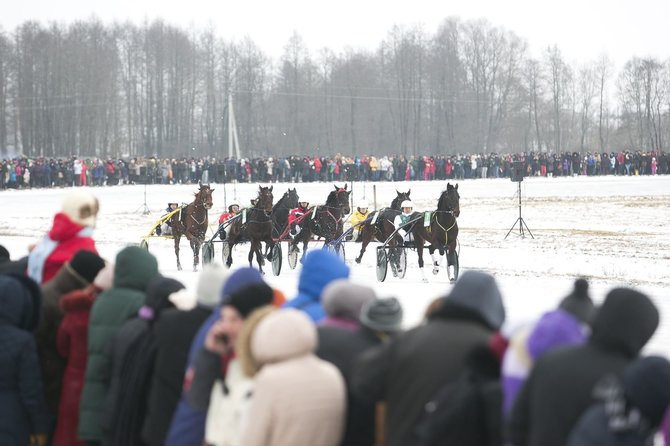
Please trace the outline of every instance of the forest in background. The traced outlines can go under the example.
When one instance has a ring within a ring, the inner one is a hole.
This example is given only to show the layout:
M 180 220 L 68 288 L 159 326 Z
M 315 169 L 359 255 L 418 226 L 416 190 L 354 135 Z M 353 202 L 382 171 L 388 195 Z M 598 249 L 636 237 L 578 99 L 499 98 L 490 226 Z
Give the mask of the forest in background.
M 353 156 L 367 154 L 423 155 L 469 153 L 648 151 L 667 151 L 670 140 L 670 61 L 632 56 L 618 72 L 606 55 L 595 55 L 593 61 L 576 66 L 567 61 L 557 46 L 547 47 L 539 58 L 530 57 L 526 42 L 512 32 L 483 20 L 469 21 L 447 17 L 433 36 L 418 27 L 393 27 L 375 50 L 310 51 L 299 34 L 292 35 L 277 61 L 269 57 L 249 38 L 232 42 L 217 37 L 216 29 L 182 29 L 158 20 L 141 24 L 123 23 L 106 24 L 94 18 L 69 24 L 26 22 L 12 31 L 0 31 L 0 156 L 56 157 L 85 156 L 112 157 L 228 156 L 228 103 L 232 103 L 243 157 L 300 154 L 323 156 L 339 153 Z

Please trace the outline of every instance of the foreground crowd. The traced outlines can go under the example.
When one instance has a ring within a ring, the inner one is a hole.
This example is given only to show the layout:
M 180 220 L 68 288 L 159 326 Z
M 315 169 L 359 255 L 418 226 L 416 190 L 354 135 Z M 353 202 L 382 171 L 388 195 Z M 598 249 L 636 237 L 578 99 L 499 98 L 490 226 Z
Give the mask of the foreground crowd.
M 336 256 L 323 250 L 311 250 L 303 263 L 296 296 L 285 297 L 281 291 L 270 287 L 256 269 L 207 265 L 199 275 L 195 291 L 159 273 L 156 259 L 147 251 L 133 246 L 122 249 L 111 263 L 98 257 L 93 236 L 98 210 L 97 199 L 81 188 L 68 194 L 47 235 L 34 246 L 27 257 L 11 261 L 8 252 L 0 246 L 0 444 L 5 445 L 288 445 L 534 445 L 652 445 L 656 435 L 670 442 L 670 362 L 664 357 L 640 355 L 659 325 L 660 313 L 647 295 L 626 287 L 610 290 L 599 309 L 593 305 L 586 280 L 576 279 L 573 292 L 533 323 L 512 329 L 505 323 L 504 301 L 493 276 L 480 271 L 465 271 L 448 294 L 431 302 L 420 325 L 404 330 L 402 306 L 396 298 L 378 298 L 373 289 L 348 280 L 349 268 Z

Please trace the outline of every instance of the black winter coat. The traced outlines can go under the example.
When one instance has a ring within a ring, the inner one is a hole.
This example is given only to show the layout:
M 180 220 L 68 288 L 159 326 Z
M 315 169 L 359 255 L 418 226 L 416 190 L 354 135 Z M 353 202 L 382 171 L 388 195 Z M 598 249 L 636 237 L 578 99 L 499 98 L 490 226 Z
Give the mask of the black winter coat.
M 615 434 L 608 426 L 610 420 L 607 416 L 603 405 L 601 404 L 590 408 L 584 413 L 570 436 L 567 446 L 649 446 L 653 444 L 653 432 L 647 429 L 641 430 L 631 430 Z
M 596 402 L 592 394 L 596 383 L 604 376 L 610 374 L 620 377 L 623 370 L 639 353 L 656 329 L 659 319 L 658 311 L 648 298 L 637 296 L 614 296 L 610 293 L 596 316 L 591 337 L 585 345 L 557 349 L 540 358 L 532 370 L 513 407 L 507 428 L 509 441 L 515 446 L 565 446 L 569 435 L 584 411 Z
M 355 365 L 352 381 L 352 390 L 357 397 L 372 402 L 385 400 L 387 404 L 385 428 L 389 446 L 405 446 L 414 444 L 417 440 L 414 431 L 426 405 L 442 387 L 457 380 L 462 372 L 466 356 L 475 346 L 486 345 L 493 334 L 492 330 L 475 311 L 445 304 L 441 312 L 426 324 L 404 333 L 388 343 L 363 353 Z
M 361 327 L 357 330 L 352 332 L 338 327 L 326 326 L 321 326 L 317 328 L 318 336 L 318 347 L 316 353 L 318 357 L 331 363 L 336 366 L 344 378 L 347 388 L 347 414 L 345 434 L 340 444 L 348 446 L 369 446 L 375 443 L 375 403 L 358 398 L 351 390 L 351 382 L 354 363 L 361 353 L 382 343 L 382 338 L 366 327 Z
M 165 440 L 175 410 L 180 399 L 189 350 L 193 339 L 200 327 L 211 314 L 213 310 L 199 306 L 187 312 L 174 309 L 165 310 L 153 326 L 154 337 L 157 349 L 155 365 L 151 381 L 151 387 L 146 415 L 142 432 L 142 438 L 148 444 L 154 446 L 161 446 L 165 444 Z

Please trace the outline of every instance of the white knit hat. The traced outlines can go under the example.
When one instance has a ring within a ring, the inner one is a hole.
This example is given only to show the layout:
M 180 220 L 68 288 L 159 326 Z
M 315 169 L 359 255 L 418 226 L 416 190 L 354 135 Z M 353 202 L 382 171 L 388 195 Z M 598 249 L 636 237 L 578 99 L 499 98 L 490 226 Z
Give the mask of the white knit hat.
M 96 197 L 87 190 L 79 188 L 71 191 L 65 196 L 62 207 L 62 212 L 68 216 L 73 222 L 83 226 L 95 227 L 97 215 L 99 210 L 99 203 Z
M 220 302 L 220 296 L 222 288 L 228 277 L 228 268 L 216 263 L 211 263 L 204 266 L 200 275 L 196 289 L 196 298 L 198 303 L 203 306 L 210 308 L 216 307 Z

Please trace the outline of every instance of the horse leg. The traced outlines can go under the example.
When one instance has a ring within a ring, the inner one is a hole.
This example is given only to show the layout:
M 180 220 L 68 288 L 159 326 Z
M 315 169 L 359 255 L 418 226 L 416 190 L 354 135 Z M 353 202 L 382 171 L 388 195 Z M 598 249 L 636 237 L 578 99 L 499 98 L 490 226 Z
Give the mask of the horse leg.
M 456 246 L 456 242 L 452 240 L 447 246 L 447 269 L 449 280 L 452 282 L 454 282 L 456 278 L 455 270 L 457 261 Z
M 367 247 L 371 240 L 371 232 L 368 228 L 368 225 L 365 225 L 361 231 L 361 249 L 359 255 L 355 260 L 356 264 L 360 264 Z
M 418 258 L 419 267 L 422 281 L 425 283 L 429 282 L 425 276 L 423 256 L 424 240 L 419 237 L 415 237 L 415 244 L 417 252 Z
M 432 273 L 436 276 L 439 272 L 440 265 L 441 261 L 441 254 L 439 253 L 440 249 L 438 249 L 438 255 L 435 254 L 436 249 L 434 246 L 430 245 L 428 248 L 430 254 L 433 262 L 433 268 Z
M 180 254 L 179 256 L 180 251 L 180 247 L 179 247 L 181 235 L 180 234 L 176 234 L 172 237 L 174 237 L 175 253 L 177 261 L 177 268 L 180 272 L 182 269 L 180 262 Z
M 259 265 L 259 269 L 262 275 L 263 274 L 264 274 L 262 267 L 264 264 L 264 259 L 262 253 L 262 248 L 261 241 L 257 241 L 256 256 L 257 262 Z
M 235 241 L 236 235 L 233 235 L 231 230 L 231 232 L 228 236 L 228 241 L 227 241 L 229 248 L 228 252 L 228 256 L 226 262 L 227 267 L 230 268 L 232 264 L 232 251 L 235 244 Z
M 191 242 L 191 247 L 193 251 L 193 271 L 197 273 L 199 262 L 199 254 L 201 245 L 200 241 L 194 238 Z

